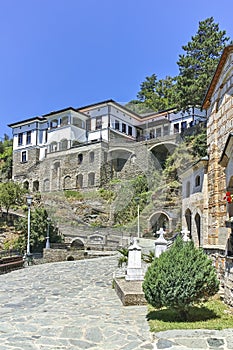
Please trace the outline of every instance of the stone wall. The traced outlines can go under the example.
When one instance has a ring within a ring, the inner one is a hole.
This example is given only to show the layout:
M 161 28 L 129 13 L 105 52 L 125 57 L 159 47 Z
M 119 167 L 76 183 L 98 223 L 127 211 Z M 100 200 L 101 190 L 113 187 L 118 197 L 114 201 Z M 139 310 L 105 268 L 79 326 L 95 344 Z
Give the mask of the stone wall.
M 79 260 L 84 259 L 85 253 L 83 250 L 76 250 L 68 251 L 65 249 L 44 249 L 43 252 L 43 260 L 45 263 L 54 262 L 59 262 L 71 260 Z
M 225 277 L 224 296 L 224 302 L 231 306 L 233 306 L 233 257 L 226 257 L 225 266 Z

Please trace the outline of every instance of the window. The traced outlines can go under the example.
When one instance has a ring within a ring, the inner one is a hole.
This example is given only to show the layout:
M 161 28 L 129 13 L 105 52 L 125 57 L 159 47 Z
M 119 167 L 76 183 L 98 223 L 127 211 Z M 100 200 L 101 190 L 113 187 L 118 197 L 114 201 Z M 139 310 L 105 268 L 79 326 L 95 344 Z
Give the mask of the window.
M 83 186 L 83 176 L 84 175 L 80 174 L 78 176 L 77 174 L 76 180 L 76 184 L 77 188 L 82 188 Z
M 57 150 L 57 142 L 52 142 L 50 145 L 50 152 L 56 152 Z
M 161 137 L 161 128 L 157 128 L 156 131 L 156 137 Z
M 21 156 L 21 162 L 23 163 L 27 162 L 27 152 L 26 151 L 22 151 Z
M 31 144 L 31 131 L 28 131 L 26 135 L 26 144 Z
M 181 131 L 184 131 L 187 127 L 187 122 L 185 121 L 183 122 L 181 122 Z
M 174 133 L 179 133 L 179 123 L 175 123 L 177 124 L 174 124 Z
M 154 129 L 151 129 L 150 132 L 150 139 L 154 138 L 155 137 L 155 133 Z
M 69 119 L 69 117 L 67 116 L 65 116 L 61 118 L 60 126 L 64 126 L 68 125 Z
M 118 130 L 120 129 L 120 125 L 118 120 L 115 120 L 115 129 Z
M 59 127 L 58 126 L 58 120 L 55 119 L 50 122 L 50 127 L 51 129 Z
M 91 119 L 88 119 L 86 122 L 86 127 L 87 131 L 90 131 L 91 129 Z
M 132 136 L 132 127 L 130 126 L 128 126 L 128 135 Z
M 200 177 L 198 174 L 195 179 L 195 185 L 196 187 L 200 186 Z
M 97 117 L 96 120 L 96 131 L 98 129 L 102 129 L 102 117 Z
M 165 136 L 169 135 L 169 129 L 168 125 L 166 125 L 164 126 L 163 135 Z
M 90 186 L 94 186 L 95 182 L 95 173 L 89 173 L 88 176 L 88 185 Z
M 63 150 L 67 150 L 68 146 L 68 140 L 67 139 L 63 139 L 62 141 L 61 139 L 60 145 L 60 149 Z
M 83 160 L 83 154 L 79 154 L 78 157 L 78 165 L 82 164 Z
M 124 123 L 122 123 L 122 132 L 125 133 L 126 133 L 126 124 Z
M 94 152 L 90 152 L 89 157 L 89 162 L 92 163 L 94 162 Z
M 18 146 L 21 146 L 23 143 L 23 133 L 19 133 L 18 136 Z

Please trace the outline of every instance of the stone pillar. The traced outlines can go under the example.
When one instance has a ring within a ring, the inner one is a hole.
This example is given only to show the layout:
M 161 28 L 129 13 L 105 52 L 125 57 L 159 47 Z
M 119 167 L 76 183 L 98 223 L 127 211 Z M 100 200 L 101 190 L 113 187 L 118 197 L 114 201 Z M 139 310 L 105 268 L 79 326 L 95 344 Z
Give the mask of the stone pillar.
M 167 241 L 164 237 L 165 231 L 164 232 L 163 228 L 159 228 L 161 229 L 155 233 L 159 234 L 159 238 L 156 240 L 155 241 L 155 257 L 159 257 L 161 254 L 163 252 L 167 250 Z
M 137 242 L 135 237 L 134 236 L 133 243 L 133 244 L 129 246 L 128 253 L 128 264 L 125 279 L 128 281 L 138 281 L 143 280 L 143 274 L 141 264 L 141 247 L 137 245 Z

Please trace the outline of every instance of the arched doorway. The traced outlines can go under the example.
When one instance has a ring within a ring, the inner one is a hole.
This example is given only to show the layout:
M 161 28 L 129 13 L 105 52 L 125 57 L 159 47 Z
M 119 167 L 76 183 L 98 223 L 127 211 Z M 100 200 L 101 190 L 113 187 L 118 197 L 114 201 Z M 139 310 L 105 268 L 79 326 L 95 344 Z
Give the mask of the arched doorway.
M 197 230 L 198 243 L 200 247 L 201 239 L 201 218 L 199 214 L 197 213 L 195 216 L 196 232 Z
M 169 220 L 169 216 L 166 213 L 162 212 L 157 212 L 152 215 L 150 219 L 150 225 L 153 232 L 154 233 L 155 233 L 161 228 L 165 229 L 164 230 L 164 231 L 169 232 L 170 230 Z
M 84 244 L 82 240 L 78 238 L 74 240 L 73 240 L 71 244 L 71 247 L 77 249 L 82 250 L 80 249 L 84 249 Z
M 185 212 L 185 217 L 188 231 L 190 232 L 190 238 L 192 235 L 192 214 L 190 210 L 191 209 L 187 209 Z

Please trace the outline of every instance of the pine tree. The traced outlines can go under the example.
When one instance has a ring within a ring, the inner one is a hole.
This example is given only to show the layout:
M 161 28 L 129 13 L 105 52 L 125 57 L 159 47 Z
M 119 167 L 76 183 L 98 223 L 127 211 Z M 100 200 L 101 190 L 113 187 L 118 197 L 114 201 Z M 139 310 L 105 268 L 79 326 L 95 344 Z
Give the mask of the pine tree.
M 174 244 L 166 251 L 159 256 L 161 257 L 155 259 L 146 272 L 143 284 L 143 289 L 146 299 L 153 307 L 157 308 L 166 307 L 175 309 L 184 321 L 187 319 L 191 307 L 195 304 L 206 300 L 217 293 L 219 288 L 219 282 L 217 278 L 215 269 L 211 261 L 201 248 L 195 248 L 193 241 L 184 242 L 179 235 Z
M 177 78 L 177 83 L 176 87 L 177 95 L 177 106 L 178 110 L 186 110 L 191 106 L 201 106 L 206 92 L 213 76 L 223 50 L 230 38 L 226 36 L 226 31 L 219 30 L 219 24 L 214 23 L 214 18 L 210 17 L 203 21 L 199 22 L 199 27 L 196 35 L 192 36 L 192 40 L 186 45 L 181 48 L 185 51 L 185 54 L 179 55 L 179 59 L 177 63 L 179 67 L 179 74 Z

